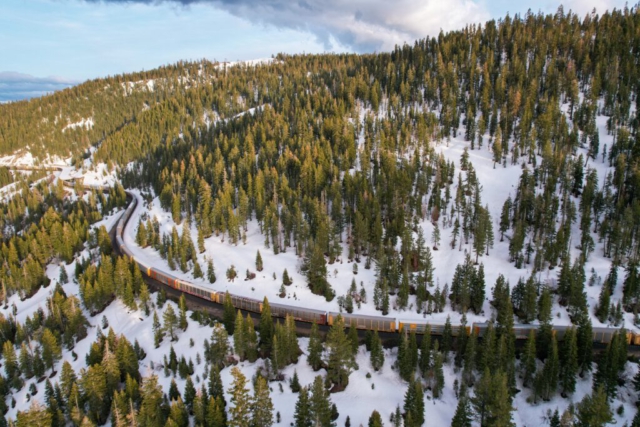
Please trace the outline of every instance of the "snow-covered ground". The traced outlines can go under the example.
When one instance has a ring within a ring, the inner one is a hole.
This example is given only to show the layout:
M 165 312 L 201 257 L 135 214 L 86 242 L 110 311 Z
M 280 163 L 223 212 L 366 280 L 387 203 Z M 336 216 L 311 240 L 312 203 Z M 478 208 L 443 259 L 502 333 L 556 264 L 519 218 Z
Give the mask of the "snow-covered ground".
M 105 335 L 108 330 L 102 330 L 102 316 L 106 317 L 109 325 L 117 335 L 124 334 L 131 343 L 137 340 L 148 355 L 140 362 L 139 371 L 142 376 L 157 375 L 164 392 L 168 393 L 172 376 L 165 377 L 162 368 L 164 356 L 168 356 L 171 346 L 176 350 L 178 357 L 184 356 L 187 361 L 192 360 L 196 369 L 192 377 L 196 389 L 207 383 L 203 379 L 205 368 L 203 349 L 204 340 L 211 337 L 213 327 L 201 325 L 189 319 L 188 330 L 178 332 L 178 339 L 172 343 L 167 336 L 156 350 L 152 328 L 153 316 L 145 316 L 141 310 L 131 311 L 119 301 L 114 301 L 102 313 L 92 317 L 85 309 L 85 314 L 91 325 L 88 330 L 88 336 L 77 343 L 73 351 L 78 357 L 74 359 L 70 350 L 63 350 L 62 360 L 55 367 L 57 374 L 51 378 L 52 382 L 59 381 L 63 361 L 69 361 L 77 374 L 85 365 L 85 356 L 98 335 L 99 329 Z M 348 415 L 352 426 L 367 425 L 369 416 L 374 409 L 381 413 L 385 425 L 390 425 L 389 418 L 399 404 L 402 409 L 407 386 L 393 367 L 397 357 L 397 348 L 385 350 L 385 364 L 378 373 L 372 370 L 369 360 L 369 353 L 361 345 L 356 358 L 359 369 L 350 374 L 348 387 L 344 391 L 331 395 L 331 401 L 336 404 L 340 416 L 336 422 L 336 426 L 343 426 Z M 306 355 L 308 343 L 308 338 L 300 338 L 299 343 L 303 353 L 297 364 L 286 367 L 283 371 L 285 377 L 283 381 L 269 383 L 275 412 L 280 412 L 281 421 L 277 426 L 287 426 L 294 421 L 295 404 L 298 395 L 292 392 L 288 382 L 296 371 L 302 386 L 311 384 L 316 375 L 325 375 L 325 370 L 314 372 L 307 363 Z M 577 403 L 592 390 L 592 378 L 588 376 L 578 382 L 576 393 L 568 399 L 557 396 L 549 402 L 532 405 L 526 401 L 531 392 L 519 386 L 523 391 L 519 392 L 514 400 L 513 420 L 517 427 L 532 427 L 549 425 L 545 420 L 546 412 L 559 409 L 560 413 L 572 402 Z M 449 426 L 454 414 L 457 403 L 453 385 L 459 374 L 450 362 L 444 366 L 445 386 L 441 399 L 433 399 L 430 392 L 425 392 L 425 426 Z M 51 285 L 38 291 L 32 298 L 22 301 L 14 294 L 9 301 L 9 309 L 0 308 L 0 312 L 6 316 L 11 313 L 13 303 L 17 308 L 16 320 L 23 322 L 39 308 L 47 310 L 46 301 L 55 286 L 61 266 L 49 265 L 47 275 L 53 280 Z M 632 418 L 635 413 L 636 393 L 629 387 L 620 388 L 618 396 L 610 406 L 615 410 L 623 405 L 624 411 L 622 416 L 616 415 L 617 424 L 621 425 Z M 15 419 L 18 410 L 26 410 L 31 403 L 27 399 L 29 385 L 35 382 L 38 393 L 30 399 L 43 402 L 45 382 L 38 383 L 32 378 L 21 390 L 13 394 L 17 404 L 7 412 L 7 418 Z M 238 365 L 249 380 L 265 362 L 259 358 L 255 363 L 242 362 Z M 221 371 L 228 403 L 231 397 L 228 393 L 232 381 L 231 370 L 229 366 Z M 68 295 L 78 295 L 78 285 L 69 282 L 62 287 Z M 110 228 L 120 216 L 120 212 L 96 224 Z M 169 301 L 157 312 L 160 319 L 168 306 L 172 305 L 175 311 L 179 310 L 175 303 Z M 626 374 L 629 379 L 636 373 L 636 364 L 628 364 Z M 174 378 L 182 394 L 186 381 L 178 376 Z M 72 278 L 75 266 L 72 262 L 65 267 Z M 198 353 L 203 361 L 197 364 Z M 86 252 L 79 256 L 87 256 Z
M 0 159 L 0 166 L 32 168 L 33 167 L 49 167 L 66 166 L 70 164 L 71 159 L 63 159 L 58 156 L 52 156 L 45 154 L 42 158 L 40 155 L 34 156 L 27 146 L 25 150 L 21 150 L 11 155 L 1 156 Z
M 216 290 L 261 299 L 265 296 L 273 301 L 282 302 L 278 297 L 282 273 L 285 267 L 295 283 L 286 289 L 287 295 L 284 302 L 305 307 L 339 310 L 337 299 L 327 303 L 322 296 L 313 295 L 306 285 L 305 277 L 299 273 L 300 258 L 296 256 L 294 248 L 286 248 L 286 252 L 275 255 L 272 249 L 266 248 L 256 220 L 249 222 L 245 243 L 232 244 L 222 235 L 215 235 L 205 240 L 206 253 L 197 255 L 202 268 L 206 268 L 206 258 L 213 258 L 218 280 L 213 285 L 204 279 L 194 279 L 191 272 L 171 271 L 176 277 Z M 467 313 L 469 322 L 490 320 L 493 312 L 489 302 L 496 279 L 501 273 L 513 287 L 521 277 L 527 279 L 531 274 L 531 264 L 518 269 L 509 260 L 509 243 L 510 231 L 506 233 L 504 241 L 500 242 L 499 221 L 503 204 L 508 197 L 514 198 L 523 166 L 522 159 L 515 166 L 508 161 L 506 167 L 494 164 L 487 133 L 482 149 L 469 150 L 469 160 L 475 170 L 482 188 L 482 204 L 488 206 L 492 217 L 495 240 L 489 256 L 481 255 L 479 261 L 485 265 L 486 300 L 481 314 Z M 327 265 L 329 282 L 338 296 L 346 295 L 353 279 L 367 291 L 368 301 L 359 308 L 355 307 L 353 312 L 370 315 L 380 315 L 372 303 L 375 278 L 374 266 L 369 270 L 364 269 L 364 257 L 359 264 L 357 274 L 353 274 L 352 267 L 347 258 L 348 249 L 345 242 L 342 255 L 336 263 Z M 161 233 L 170 233 L 174 224 L 170 213 L 161 209 L 159 199 L 155 198 L 149 206 L 139 203 L 125 232 L 125 242 L 138 258 L 148 265 L 164 271 L 170 271 L 166 261 L 161 259 L 158 253 L 150 248 L 142 249 L 135 244 L 135 235 L 139 216 L 144 215 L 158 218 Z M 441 288 L 451 283 L 456 266 L 464 262 L 467 253 L 474 256 L 473 240 L 452 250 L 449 244 L 452 239 L 452 227 L 444 226 L 441 219 L 441 249 L 432 252 L 435 269 L 434 278 Z M 449 315 L 453 324 L 458 323 L 462 315 L 448 308 L 442 313 L 418 314 L 415 309 L 415 297 L 411 296 L 407 311 L 392 310 L 388 316 L 400 319 L 423 319 L 441 325 Z M 460 169 L 460 158 L 468 144 L 461 127 L 456 137 L 435 143 L 435 152 L 456 164 L 456 176 Z M 592 234 L 595 248 L 584 267 L 588 279 L 594 271 L 603 282 L 610 270 L 611 260 L 603 256 L 603 245 L 596 234 Z M 599 298 L 600 286 L 586 287 L 587 299 L 594 326 L 606 326 L 592 314 Z M 254 280 L 244 281 L 246 269 L 255 271 L 255 260 L 257 249 L 261 252 L 265 267 Z M 611 168 L 600 159 L 588 161 L 588 168 L 596 168 L 601 186 Z M 560 270 L 558 266 L 552 270 L 547 269 L 536 274 L 539 280 L 554 287 Z M 597 121 L 601 144 L 611 146 L 614 138 L 606 133 L 606 117 L 598 116 Z M 556 303 L 553 311 L 555 324 L 566 325 L 571 323 L 567 310 Z M 430 242 L 434 227 L 429 219 L 419 224 L 423 228 L 426 241 Z M 619 272 L 619 281 L 611 300 L 614 304 L 622 298 L 622 282 L 624 274 Z M 624 325 L 627 329 L 639 331 L 630 312 L 624 315 Z M 226 279 L 225 272 L 232 264 L 238 272 L 238 278 L 232 283 Z M 580 233 L 578 220 L 573 224 L 572 235 L 575 242 Z M 573 244 L 571 248 L 571 260 L 576 259 L 581 252 Z M 197 235 L 196 227 L 192 224 L 191 233 L 194 243 Z M 587 158 L 587 150 L 581 147 L 577 152 Z M 182 234 L 182 224 L 176 227 Z M 573 198 L 577 206 L 580 199 Z M 364 112 L 359 119 L 364 120 Z
M 330 310 L 338 310 L 337 300 L 327 303 L 324 298 L 311 294 L 302 275 L 297 270 L 300 260 L 291 248 L 277 255 L 266 248 L 257 223 L 253 220 L 248 227 L 246 243 L 231 244 L 221 236 L 213 236 L 205 241 L 206 253 L 198 255 L 201 266 L 206 269 L 205 257 L 213 258 L 218 279 L 214 284 L 193 278 L 191 273 L 184 274 L 178 270 L 171 274 L 210 288 L 259 299 L 266 295 L 271 301 Z M 85 355 L 96 338 L 103 314 L 117 334 L 125 334 L 132 343 L 137 339 L 148 355 L 140 364 L 140 372 L 144 377 L 151 373 L 152 361 L 164 391 L 168 392 L 171 377 L 165 377 L 160 366 L 171 345 L 182 355 L 196 363 L 193 379 L 197 388 L 203 383 L 204 363 L 196 364 L 197 354 L 203 357 L 203 340 L 210 337 L 212 329 L 190 321 L 188 329 L 172 344 L 166 337 L 158 349 L 153 346 L 152 316 L 147 317 L 140 311 L 132 311 L 116 300 L 95 318 L 84 312 L 91 324 L 88 336 L 79 342 L 73 350 L 78 356 L 74 361 L 70 351 L 63 350 L 63 360 L 68 360 L 77 372 L 85 366 Z M 485 138 L 483 149 L 469 151 L 469 158 L 483 187 L 482 202 L 489 205 L 496 237 L 490 256 L 481 256 L 480 261 L 484 264 L 487 300 L 484 305 L 484 315 L 467 314 L 470 322 L 485 320 L 491 316 L 492 310 L 488 301 L 497 276 L 503 273 L 513 287 L 520 277 L 528 278 L 532 272 L 526 267 L 518 270 L 508 260 L 508 239 L 499 242 L 498 223 L 502 206 L 508 196 L 514 197 L 522 165 L 493 166 L 492 154 Z M 373 408 L 380 412 L 386 425 L 390 425 L 389 417 L 398 405 L 402 406 L 407 386 L 392 368 L 398 349 L 385 350 L 385 364 L 380 373 L 373 372 L 365 348 L 360 347 L 357 360 L 360 369 L 352 373 L 346 390 L 331 396 L 340 414 L 337 425 L 342 426 L 349 415 L 352 426 L 366 425 Z M 527 401 L 531 391 L 521 388 L 514 401 L 513 419 L 518 427 L 546 426 L 545 412 L 558 408 L 561 412 L 572 402 L 578 402 L 591 391 L 592 378 L 579 379 L 576 392 L 568 399 L 557 396 L 551 401 L 532 406 Z M 340 261 L 328 266 L 329 280 L 338 297 L 346 293 L 353 279 L 367 290 L 368 302 L 354 312 L 379 315 L 373 306 L 374 269 L 366 270 L 362 261 L 358 267 L 358 274 L 354 274 L 345 247 Z M 162 211 L 157 197 L 148 207 L 140 203 L 125 232 L 125 244 L 144 262 L 161 270 L 170 271 L 167 264 L 154 250 L 138 248 L 135 242 L 135 233 L 139 216 L 146 213 L 158 219 L 163 233 L 169 233 L 174 225 L 170 213 Z M 297 364 L 286 368 L 281 392 L 279 383 L 270 382 L 275 409 L 283 417 L 279 425 L 286 426 L 292 422 L 297 395 L 291 392 L 287 380 L 297 371 L 301 384 L 310 384 L 317 373 L 308 368 L 304 354 Z M 426 393 L 426 426 L 445 426 L 450 424 L 457 402 L 453 389 L 453 381 L 458 375 L 450 362 L 444 368 L 446 387 L 440 400 L 434 400 Z M 451 229 L 443 226 L 440 250 L 432 252 L 435 268 L 435 277 L 440 286 L 451 282 L 456 265 L 464 261 L 465 252 L 473 253 L 471 243 L 462 246 L 462 250 L 450 249 Z M 54 288 L 53 284 L 38 291 L 32 298 L 22 301 L 15 295 L 10 300 L 8 309 L 0 308 L 0 312 L 7 316 L 11 313 L 13 303 L 17 308 L 16 320 L 23 322 L 39 308 L 47 310 L 46 299 Z M 114 183 L 115 175 L 107 170 L 106 165 L 93 165 L 89 159 L 81 171 L 66 166 L 60 174 L 61 178 L 84 176 L 84 184 L 95 185 Z M 623 405 L 623 416 L 616 415 L 617 424 L 622 425 L 634 415 L 637 395 L 629 386 L 621 387 L 611 406 L 614 410 Z M 459 131 L 458 137 L 436 143 L 435 152 L 454 162 L 459 172 L 460 157 L 467 145 Z M 594 234 L 596 246 L 585 267 L 588 278 L 592 269 L 604 280 L 610 268 L 610 260 L 603 257 L 602 245 Z M 447 307 L 446 312 L 424 316 L 411 310 L 390 313 L 389 317 L 426 319 L 440 324 L 449 314 L 455 324 L 461 316 Z M 0 159 L 0 164 L 31 166 L 38 164 L 29 152 L 20 156 L 6 156 Z M 17 411 L 29 408 L 26 396 L 31 379 L 22 390 L 14 394 L 17 407 L 9 409 L 8 418 L 15 418 Z M 246 268 L 255 272 L 255 258 L 257 249 L 261 252 L 265 268 L 254 280 L 244 281 Z M 293 280 L 293 285 L 286 288 L 287 295 L 283 301 L 278 296 L 282 275 L 285 267 Z M 612 137 L 605 130 L 606 118 L 601 116 L 597 118 L 601 144 L 611 146 Z M 588 167 L 596 168 L 601 184 L 610 168 L 600 160 L 589 160 Z M 554 308 L 554 324 L 566 324 L 570 322 L 565 309 L 556 304 Z M 597 302 L 600 286 L 586 288 L 591 314 Z M 263 362 L 259 360 L 254 363 L 239 363 L 249 379 Z M 553 285 L 559 272 L 558 268 L 540 273 L 540 279 Z M 232 283 L 225 278 L 225 271 L 231 264 L 237 268 L 238 278 Z M 120 213 L 107 217 L 96 225 L 110 228 L 119 217 Z M 47 274 L 55 282 L 59 276 L 60 265 L 48 265 Z M 78 286 L 73 282 L 62 286 L 69 295 L 78 295 Z M 221 372 L 226 390 L 231 384 L 231 374 L 228 368 Z M 430 243 L 433 227 L 430 221 L 421 224 Z M 44 400 L 44 382 L 37 384 L 38 394 L 31 399 Z M 616 302 L 621 298 L 622 288 L 620 279 L 611 301 Z M 625 327 L 636 330 L 631 314 L 625 314 Z M 631 378 L 637 370 L 636 364 L 627 364 L 626 377 Z M 176 377 L 179 390 L 184 391 L 185 381 Z M 300 338 L 300 346 L 305 353 L 308 339 Z M 75 267 L 73 263 L 66 267 L 71 278 Z M 59 379 L 62 361 L 56 367 L 57 375 L 52 381 Z M 577 222 L 572 231 L 574 236 L 580 235 Z M 52 159 L 51 164 L 66 164 L 61 159 Z M 579 250 L 572 248 L 572 260 L 579 254 Z M 602 324 L 592 315 L 594 327 Z M 157 313 L 161 319 L 166 305 Z M 191 234 L 195 241 L 196 229 L 192 227 Z M 579 152 L 586 156 L 586 150 L 580 148 Z M 133 190 L 141 202 L 140 192 Z

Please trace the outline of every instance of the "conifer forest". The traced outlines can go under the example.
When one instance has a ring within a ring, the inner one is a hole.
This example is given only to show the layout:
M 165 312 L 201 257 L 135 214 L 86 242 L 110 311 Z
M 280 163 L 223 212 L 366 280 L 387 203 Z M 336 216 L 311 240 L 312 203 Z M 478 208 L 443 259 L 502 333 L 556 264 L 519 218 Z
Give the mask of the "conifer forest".
M 640 426 L 640 116 L 640 9 L 636 6 L 580 16 L 559 8 L 555 14 L 518 14 L 422 39 L 386 52 L 363 54 L 278 54 L 259 64 L 187 61 L 141 72 L 96 79 L 39 98 L 0 105 L 0 426 L 273 427 L 409 427 Z M 152 269 L 224 297 L 222 304 L 203 302 L 161 284 Z M 301 325 L 299 316 L 278 314 L 283 305 L 334 313 L 330 322 Z M 358 327 L 350 316 L 381 317 L 393 323 L 391 332 Z M 235 296 L 259 301 L 258 311 L 237 306 Z M 130 207 L 130 216 L 116 245 L 119 221 Z M 26 155 L 31 164 L 11 163 Z

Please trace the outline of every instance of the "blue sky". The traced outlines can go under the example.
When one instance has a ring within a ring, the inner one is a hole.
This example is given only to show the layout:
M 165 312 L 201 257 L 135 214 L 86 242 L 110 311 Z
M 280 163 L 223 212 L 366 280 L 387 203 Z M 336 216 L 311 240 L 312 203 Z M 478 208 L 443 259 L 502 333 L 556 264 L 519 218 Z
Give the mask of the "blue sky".
M 488 19 L 502 17 L 507 13 L 525 13 L 530 7 L 532 11 L 555 12 L 560 1 L 539 0 L 527 2 L 500 0 L 253 0 L 1 0 L 0 8 L 0 101 L 26 98 L 92 78 L 152 68 L 183 59 L 240 60 L 265 58 L 282 51 L 287 53 L 337 51 L 364 52 L 390 50 L 396 43 L 411 42 L 418 38 L 461 27 L 468 23 L 481 23 Z M 564 2 L 565 11 L 571 9 L 583 15 L 595 7 L 599 12 L 616 7 L 624 7 L 625 2 L 620 0 L 570 0 Z

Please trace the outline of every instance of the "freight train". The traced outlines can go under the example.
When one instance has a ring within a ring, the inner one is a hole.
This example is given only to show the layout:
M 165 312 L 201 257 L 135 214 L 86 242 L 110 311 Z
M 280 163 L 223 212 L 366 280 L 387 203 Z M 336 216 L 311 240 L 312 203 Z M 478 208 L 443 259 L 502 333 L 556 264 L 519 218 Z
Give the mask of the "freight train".
M 431 335 L 443 335 L 445 324 L 425 320 L 406 319 L 383 316 L 376 316 L 357 314 L 342 313 L 271 302 L 269 304 L 272 316 L 283 318 L 290 314 L 296 321 L 307 322 L 315 322 L 320 325 L 332 325 L 337 317 L 341 315 L 348 326 L 352 325 L 359 329 L 383 332 L 393 332 L 414 331 L 419 334 L 423 334 L 429 326 Z M 132 200 L 117 224 L 116 229 L 116 242 L 121 252 L 134 260 L 142 272 L 151 278 L 165 285 L 198 298 L 220 304 L 224 303 L 227 294 L 188 282 L 173 275 L 148 265 L 136 258 L 132 251 L 125 245 L 123 237 L 125 228 L 132 214 L 136 209 L 138 201 L 134 194 L 128 193 Z M 263 301 L 236 295 L 229 294 L 232 304 L 235 308 L 261 314 L 263 307 Z M 620 329 L 604 327 L 593 327 L 593 342 L 599 344 L 606 344 L 610 342 L 613 336 Z M 522 324 L 515 324 L 514 329 L 516 340 L 526 340 L 532 330 L 537 330 L 538 325 Z M 483 336 L 490 324 L 485 322 L 477 322 L 463 328 L 467 334 L 475 331 L 479 337 Z M 553 333 L 560 341 L 571 326 L 561 325 L 553 325 Z M 640 334 L 627 331 L 627 343 L 633 345 L 640 345 Z M 461 325 L 451 325 L 451 332 L 453 336 L 459 335 L 463 329 Z

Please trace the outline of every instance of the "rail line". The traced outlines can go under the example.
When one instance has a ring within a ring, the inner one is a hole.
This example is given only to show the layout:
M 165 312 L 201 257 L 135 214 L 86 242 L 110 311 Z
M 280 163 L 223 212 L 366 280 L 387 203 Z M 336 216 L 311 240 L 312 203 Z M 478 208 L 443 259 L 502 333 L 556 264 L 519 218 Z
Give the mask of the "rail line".
M 428 329 L 432 335 L 442 336 L 446 324 L 426 320 L 404 319 L 400 317 L 363 315 L 355 313 L 342 313 L 333 311 L 313 309 L 292 305 L 277 303 L 269 301 L 272 317 L 283 318 L 290 314 L 297 322 L 310 323 L 315 322 L 321 326 L 331 327 L 338 315 L 342 316 L 347 326 L 352 326 L 360 330 L 369 330 L 384 333 L 399 333 L 407 331 L 414 331 L 418 334 L 424 334 Z M 138 199 L 132 192 L 126 191 L 132 201 L 116 224 L 115 241 L 118 250 L 136 263 L 144 275 L 174 291 L 186 294 L 195 299 L 215 304 L 224 304 L 227 293 L 213 290 L 185 280 L 151 266 L 140 260 L 124 243 L 124 232 L 133 213 L 137 209 Z M 264 302 L 251 298 L 229 294 L 234 308 L 256 314 L 261 314 Z M 601 327 L 592 327 L 594 346 L 599 347 L 606 345 L 621 328 Z M 538 329 L 540 325 L 522 324 L 515 324 L 514 329 L 516 340 L 521 341 L 528 339 L 530 332 Z M 626 337 L 632 353 L 640 353 L 640 334 L 626 330 Z M 479 338 L 483 336 L 489 327 L 489 322 L 476 322 L 464 328 L 466 335 L 475 330 Z M 552 325 L 552 331 L 558 340 L 562 340 L 566 332 L 575 326 L 561 325 Z M 460 325 L 451 325 L 451 335 L 457 337 L 463 329 Z

